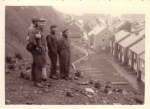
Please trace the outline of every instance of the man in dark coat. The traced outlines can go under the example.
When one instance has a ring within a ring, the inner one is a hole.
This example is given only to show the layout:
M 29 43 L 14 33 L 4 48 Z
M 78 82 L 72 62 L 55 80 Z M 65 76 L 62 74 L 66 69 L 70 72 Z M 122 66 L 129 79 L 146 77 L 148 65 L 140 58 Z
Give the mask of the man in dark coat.
M 69 79 L 70 67 L 70 46 L 68 38 L 69 33 L 68 29 L 65 29 L 62 33 L 62 37 L 59 38 L 58 43 L 58 48 L 59 58 L 60 72 L 60 76 L 63 80 L 64 79 L 68 80 Z
M 46 58 L 47 48 L 46 44 L 47 46 L 46 42 L 46 38 L 44 34 L 45 20 L 44 18 L 41 18 L 39 22 L 39 24 L 38 29 L 41 35 L 41 40 L 40 38 L 39 43 L 41 48 L 39 49 L 41 49 L 42 63 L 42 80 L 46 81 L 47 79 L 46 66 L 47 63 Z
M 43 87 L 42 83 L 41 85 L 42 79 L 41 75 L 42 73 L 42 63 L 41 52 L 39 48 L 40 48 L 40 46 L 39 42 L 41 39 L 41 34 L 40 34 L 38 29 L 37 29 L 39 21 L 39 19 L 37 18 L 32 18 L 32 23 L 28 30 L 28 39 L 29 43 L 28 45 L 30 46 L 27 46 L 27 50 L 29 50 L 32 55 L 33 59 L 32 70 L 31 74 L 32 72 L 32 79 L 35 83 L 35 85 L 39 87 Z
M 48 54 L 50 58 L 51 62 L 51 66 L 50 75 L 49 77 L 53 79 L 58 79 L 58 76 L 56 71 L 57 67 L 57 53 L 58 55 L 57 50 L 58 52 L 57 47 L 57 39 L 56 34 L 57 26 L 56 25 L 52 25 L 50 28 L 50 32 L 46 39 L 48 48 Z

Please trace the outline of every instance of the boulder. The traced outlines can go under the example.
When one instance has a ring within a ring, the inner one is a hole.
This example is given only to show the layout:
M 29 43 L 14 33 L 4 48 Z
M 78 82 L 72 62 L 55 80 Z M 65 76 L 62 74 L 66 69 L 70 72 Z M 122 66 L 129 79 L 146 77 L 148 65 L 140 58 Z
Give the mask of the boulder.
M 70 97 L 74 97 L 73 93 L 71 91 L 67 91 L 66 94 L 66 96 Z
M 88 93 L 94 94 L 94 90 L 90 88 L 87 88 L 84 90 Z
M 95 88 L 100 89 L 101 85 L 100 82 L 95 82 L 94 86 Z

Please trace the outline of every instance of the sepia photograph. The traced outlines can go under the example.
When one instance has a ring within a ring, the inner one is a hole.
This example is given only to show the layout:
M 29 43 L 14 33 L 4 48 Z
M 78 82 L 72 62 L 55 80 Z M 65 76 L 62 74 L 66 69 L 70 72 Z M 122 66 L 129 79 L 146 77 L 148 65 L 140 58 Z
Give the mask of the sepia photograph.
M 145 13 L 135 12 L 129 9 L 122 11 L 111 11 L 108 5 L 105 9 L 107 10 L 101 10 L 106 6 L 98 7 L 88 7 L 84 6 L 82 11 L 82 5 L 77 6 L 73 5 L 67 7 L 54 5 L 44 6 L 28 6 L 5 6 L 5 73 L 4 71 L 5 79 L 5 105 L 144 105 L 145 103 L 145 24 Z

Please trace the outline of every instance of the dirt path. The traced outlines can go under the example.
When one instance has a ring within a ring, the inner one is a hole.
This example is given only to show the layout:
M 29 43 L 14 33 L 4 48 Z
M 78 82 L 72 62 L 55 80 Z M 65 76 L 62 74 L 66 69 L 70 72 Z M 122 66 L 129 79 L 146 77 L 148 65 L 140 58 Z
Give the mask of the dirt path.
M 127 85 L 117 85 L 117 86 L 122 88 L 126 90 L 136 92 L 136 90 L 131 86 L 130 82 L 129 82 L 125 79 L 124 75 L 121 75 L 122 70 L 118 70 L 118 67 L 113 65 L 115 64 L 111 62 L 113 61 L 109 61 L 109 60 L 105 54 L 97 54 L 94 52 L 90 50 L 88 50 L 89 56 L 90 57 L 86 60 L 81 61 L 80 63 L 76 64 L 77 68 L 83 71 L 85 71 L 85 74 L 97 80 L 105 82 L 107 81 L 112 82 L 126 82 L 129 84 Z

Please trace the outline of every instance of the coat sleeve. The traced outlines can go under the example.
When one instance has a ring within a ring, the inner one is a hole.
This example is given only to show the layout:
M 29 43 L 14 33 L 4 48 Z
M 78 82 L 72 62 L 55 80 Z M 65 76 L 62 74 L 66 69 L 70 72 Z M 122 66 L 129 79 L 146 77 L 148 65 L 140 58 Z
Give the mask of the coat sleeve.
M 28 33 L 29 37 L 29 42 L 35 44 L 33 45 L 37 45 L 35 38 L 36 37 L 34 29 L 32 28 L 33 29 L 29 29 Z
M 49 34 L 46 39 L 48 48 L 54 53 L 56 53 L 57 52 L 53 46 L 52 42 L 51 37 Z

